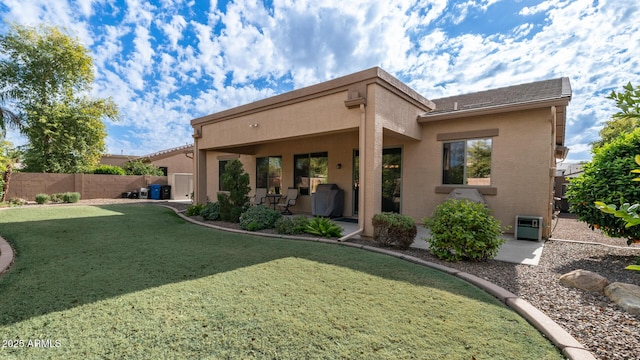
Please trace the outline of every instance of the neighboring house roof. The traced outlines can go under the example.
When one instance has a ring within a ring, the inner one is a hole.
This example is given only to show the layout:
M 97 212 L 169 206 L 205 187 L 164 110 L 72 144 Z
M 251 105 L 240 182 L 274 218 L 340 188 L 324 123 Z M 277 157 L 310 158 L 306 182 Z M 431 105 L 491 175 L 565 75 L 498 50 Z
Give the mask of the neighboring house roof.
M 187 144 L 181 146 L 163 150 L 149 154 L 141 156 L 137 159 L 144 160 L 155 160 L 175 155 L 177 153 L 188 153 L 193 152 L 193 148 L 194 144 Z
M 572 92 L 568 77 L 552 79 L 489 90 L 479 92 L 431 100 L 436 104 L 435 109 L 420 115 L 418 121 L 423 122 L 435 121 L 511 111 L 523 110 L 551 106 L 557 106 L 557 134 L 556 141 L 557 145 L 563 145 L 565 130 L 565 109 L 572 96 Z

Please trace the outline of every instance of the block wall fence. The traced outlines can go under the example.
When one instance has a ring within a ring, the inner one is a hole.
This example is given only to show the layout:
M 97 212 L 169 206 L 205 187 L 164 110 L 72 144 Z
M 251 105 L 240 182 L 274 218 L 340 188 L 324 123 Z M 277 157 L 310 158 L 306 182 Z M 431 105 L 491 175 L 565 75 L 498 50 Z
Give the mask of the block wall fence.
M 68 192 L 77 192 L 81 194 L 81 199 L 116 198 L 120 198 L 123 192 L 130 192 L 154 184 L 167 185 L 168 180 L 166 176 L 151 176 L 147 175 L 139 176 L 104 175 L 100 174 L 61 174 L 39 173 L 25 173 L 17 172 L 12 174 L 7 198 L 21 198 L 30 201 L 35 200 L 35 196 L 40 193 L 50 194 Z

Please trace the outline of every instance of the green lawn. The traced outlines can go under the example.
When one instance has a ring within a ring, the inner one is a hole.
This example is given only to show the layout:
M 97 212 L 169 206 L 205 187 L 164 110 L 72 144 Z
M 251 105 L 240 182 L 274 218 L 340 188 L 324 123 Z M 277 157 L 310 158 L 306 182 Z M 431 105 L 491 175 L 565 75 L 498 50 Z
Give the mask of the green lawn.
M 319 243 L 248 236 L 216 231 L 185 222 L 168 209 L 150 205 L 93 206 L 20 208 L 0 211 L 0 233 L 14 248 L 17 258 L 12 269 L 0 277 L 0 338 L 5 346 L 0 351 L 0 358 L 121 358 L 298 359 L 302 358 L 455 359 L 562 359 L 557 349 L 527 322 L 486 293 L 454 277 L 394 258 L 351 248 Z M 38 340 L 52 348 L 30 347 Z M 20 348 L 8 347 L 7 340 L 14 340 Z

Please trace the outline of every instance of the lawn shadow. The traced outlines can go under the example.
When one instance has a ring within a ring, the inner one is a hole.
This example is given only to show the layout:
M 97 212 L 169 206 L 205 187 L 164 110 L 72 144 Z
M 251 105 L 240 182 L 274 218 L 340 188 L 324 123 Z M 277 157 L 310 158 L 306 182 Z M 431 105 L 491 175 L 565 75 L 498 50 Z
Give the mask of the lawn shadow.
M 189 223 L 180 218 L 171 210 L 150 205 L 125 205 L 81 206 L 64 208 L 72 218 L 27 219 L 22 221 L 0 222 L 0 234 L 13 246 L 16 256 L 15 262 L 10 270 L 0 277 L 0 325 L 6 325 L 26 320 L 33 317 L 168 284 L 197 279 L 283 258 L 296 257 L 347 268 L 388 279 L 436 288 L 493 305 L 499 304 L 494 298 L 461 280 L 432 269 L 424 268 L 389 256 L 364 252 L 358 249 L 313 242 L 269 238 L 218 231 Z

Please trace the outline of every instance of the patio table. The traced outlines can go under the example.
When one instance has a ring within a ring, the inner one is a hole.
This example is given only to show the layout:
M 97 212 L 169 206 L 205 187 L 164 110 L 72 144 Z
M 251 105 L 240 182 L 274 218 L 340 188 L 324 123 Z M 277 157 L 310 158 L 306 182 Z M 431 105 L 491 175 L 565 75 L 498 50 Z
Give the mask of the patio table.
M 282 196 L 281 194 L 267 194 L 266 196 L 273 208 L 273 210 L 276 210 L 276 206 Z

